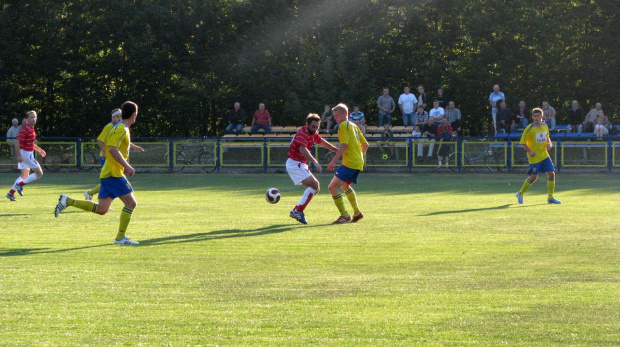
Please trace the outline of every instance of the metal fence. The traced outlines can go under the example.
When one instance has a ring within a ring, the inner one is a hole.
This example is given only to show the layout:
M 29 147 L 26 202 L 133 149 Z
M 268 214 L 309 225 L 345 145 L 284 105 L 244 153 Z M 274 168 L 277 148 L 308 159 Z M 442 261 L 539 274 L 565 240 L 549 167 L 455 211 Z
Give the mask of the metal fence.
M 142 153 L 131 151 L 130 162 L 135 168 L 148 168 L 172 171 L 214 171 L 224 168 L 256 168 L 266 170 L 273 168 L 284 168 L 291 137 L 204 138 L 137 138 L 134 143 L 144 148 Z M 525 152 L 518 141 L 481 138 L 454 138 L 453 142 L 440 142 L 426 138 L 397 137 L 385 143 L 369 136 L 370 145 L 366 157 L 366 168 L 392 168 L 409 169 L 438 167 L 440 156 L 442 160 L 442 167 L 455 171 L 461 171 L 475 168 L 491 171 L 506 171 L 521 167 L 526 168 L 528 164 Z M 604 139 L 556 140 L 550 154 L 558 170 L 565 168 L 602 168 L 611 171 L 620 165 L 620 137 L 609 137 Z M 72 170 L 99 170 L 99 149 L 95 140 L 91 138 L 43 138 L 36 143 L 48 153 L 46 157 L 38 157 L 39 161 L 47 171 Z M 0 147 L 0 169 L 6 170 L 15 168 L 16 162 L 11 149 L 12 145 L 1 138 Z M 333 157 L 333 153 L 320 146 L 315 146 L 314 154 L 321 164 L 327 164 Z M 327 139 L 337 146 L 337 137 Z

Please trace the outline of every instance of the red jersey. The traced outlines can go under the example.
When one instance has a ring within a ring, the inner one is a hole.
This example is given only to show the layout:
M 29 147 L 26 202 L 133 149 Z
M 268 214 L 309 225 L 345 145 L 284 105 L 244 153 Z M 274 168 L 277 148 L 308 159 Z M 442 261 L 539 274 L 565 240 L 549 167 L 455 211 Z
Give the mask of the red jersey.
M 34 129 L 29 123 L 25 123 L 22 128 L 22 129 L 17 138 L 20 144 L 20 149 L 31 152 L 34 151 L 34 145 L 36 138 L 36 134 Z
M 296 134 L 291 142 L 287 157 L 300 162 L 306 163 L 307 161 L 306 157 L 301 154 L 300 145 L 306 147 L 311 153 L 313 147 L 315 143 L 319 145 L 322 141 L 322 137 L 319 135 L 318 131 L 311 135 L 308 130 L 306 125 L 301 128 Z
M 256 110 L 253 116 L 253 117 L 255 121 L 254 125 L 269 125 L 270 115 L 270 113 L 266 110 L 265 109 L 262 113 L 258 110 Z

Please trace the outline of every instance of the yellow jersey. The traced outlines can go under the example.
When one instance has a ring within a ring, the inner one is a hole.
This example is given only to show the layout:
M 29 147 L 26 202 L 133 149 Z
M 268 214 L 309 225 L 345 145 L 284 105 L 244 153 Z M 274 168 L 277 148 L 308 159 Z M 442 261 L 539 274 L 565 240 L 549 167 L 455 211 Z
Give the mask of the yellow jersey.
M 525 128 L 523 132 L 520 140 L 520 144 L 526 144 L 528 148 L 537 154 L 533 157 L 527 156 L 528 158 L 529 164 L 535 164 L 544 160 L 549 157 L 547 150 L 547 143 L 549 139 L 549 133 L 548 126 L 544 123 L 539 127 L 534 126 L 532 122 Z
M 364 164 L 364 156 L 362 150 L 361 145 L 368 142 L 362 134 L 358 126 L 348 120 L 340 123 L 338 130 L 338 139 L 341 144 L 347 144 L 347 147 L 342 156 L 342 164 L 348 168 L 362 171 Z
M 114 126 L 115 125 L 111 122 L 105 126 L 99 135 L 96 140 L 99 141 L 101 141 L 105 143 L 105 141 L 110 132 L 110 131 Z M 100 156 L 103 156 L 104 154 L 101 150 L 100 152 Z M 106 148 L 106 153 L 107 151 L 107 146 Z
M 114 158 L 110 153 L 110 147 L 113 146 L 117 148 L 125 160 L 128 160 L 130 145 L 130 133 L 124 122 L 118 122 L 111 130 L 105 141 L 106 151 L 106 161 L 101 171 L 100 178 L 115 177 L 125 177 L 124 172 L 124 167 L 114 159 Z

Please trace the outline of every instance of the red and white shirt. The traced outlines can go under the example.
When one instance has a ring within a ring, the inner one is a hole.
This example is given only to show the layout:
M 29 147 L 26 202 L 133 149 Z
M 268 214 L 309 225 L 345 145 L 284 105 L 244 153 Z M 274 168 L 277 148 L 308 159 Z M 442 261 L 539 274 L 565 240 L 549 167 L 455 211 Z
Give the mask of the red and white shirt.
M 20 144 L 20 149 L 25 151 L 32 152 L 34 151 L 34 145 L 36 138 L 36 134 L 34 129 L 29 123 L 25 123 L 22 128 L 22 129 L 17 138 Z
M 311 153 L 313 147 L 315 143 L 319 145 L 322 141 L 322 137 L 319 135 L 318 131 L 311 135 L 308 130 L 306 125 L 301 128 L 296 134 L 291 142 L 287 157 L 293 160 L 299 161 L 306 164 L 307 160 L 306 157 L 302 154 L 300 150 L 300 146 L 306 147 Z

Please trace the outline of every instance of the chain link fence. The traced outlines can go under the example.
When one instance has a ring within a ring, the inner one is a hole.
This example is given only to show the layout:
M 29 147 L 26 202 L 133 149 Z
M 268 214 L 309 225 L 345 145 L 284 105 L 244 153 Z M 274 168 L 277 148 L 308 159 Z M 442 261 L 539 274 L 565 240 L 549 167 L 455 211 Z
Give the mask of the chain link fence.
M 136 139 L 135 144 L 143 148 L 144 152 L 130 151 L 130 164 L 143 170 L 209 172 L 224 168 L 256 168 L 266 170 L 271 168 L 284 169 L 291 138 L 287 137 L 241 138 L 152 138 Z M 412 169 L 419 168 L 437 168 L 441 159 L 441 165 L 454 171 L 479 169 L 491 171 L 505 171 L 517 168 L 527 168 L 528 163 L 525 151 L 517 141 L 503 140 L 495 141 L 482 138 L 456 138 L 451 142 L 440 142 L 428 139 L 394 138 L 389 141 L 382 141 L 368 137 L 369 148 L 366 154 L 366 165 L 367 169 L 380 168 Z M 554 141 L 550 154 L 557 168 L 606 168 L 610 171 L 620 166 L 620 141 L 587 139 L 581 141 Z M 42 139 L 36 143 L 47 152 L 47 157 L 36 156 L 46 171 L 75 170 L 87 171 L 100 169 L 100 151 L 96 141 L 92 139 L 63 139 Z M 0 144 L 0 170 L 8 171 L 16 168 L 17 163 L 11 144 L 3 140 Z M 334 153 L 320 146 L 315 146 L 314 155 L 322 165 L 328 165 Z M 327 138 L 332 144 L 338 145 L 337 138 Z

